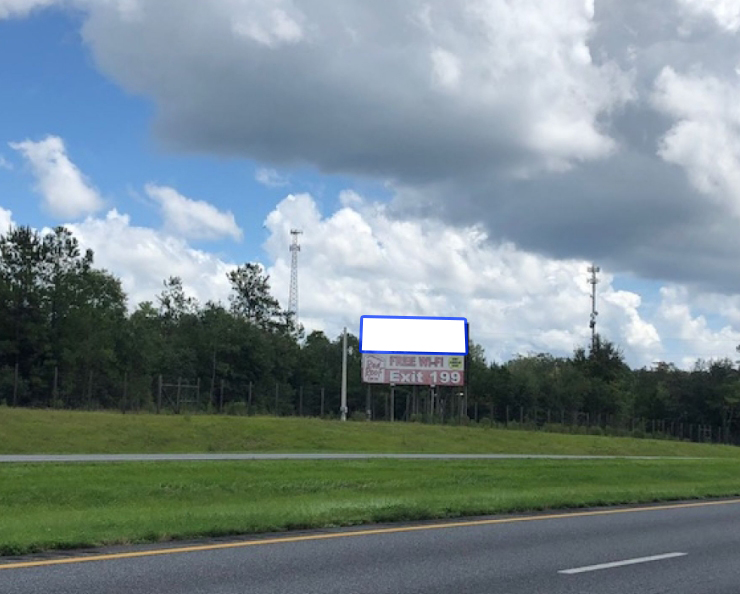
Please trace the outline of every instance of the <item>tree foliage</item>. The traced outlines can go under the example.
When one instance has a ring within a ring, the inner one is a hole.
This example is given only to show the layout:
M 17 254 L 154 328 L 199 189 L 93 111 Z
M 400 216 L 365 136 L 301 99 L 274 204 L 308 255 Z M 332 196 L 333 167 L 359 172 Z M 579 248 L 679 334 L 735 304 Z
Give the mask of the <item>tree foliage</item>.
M 119 279 L 94 265 L 94 253 L 82 250 L 70 231 L 61 226 L 43 234 L 26 227 L 16 227 L 0 237 L 0 400 L 23 406 L 105 407 L 146 408 L 155 405 L 160 375 L 167 382 L 201 383 L 201 391 L 213 406 L 220 402 L 249 404 L 257 412 L 294 413 L 301 409 L 318 412 L 323 387 L 325 411 L 338 411 L 343 341 L 315 330 L 307 336 L 272 295 L 268 276 L 261 265 L 247 262 L 227 274 L 232 289 L 227 303 L 197 303 L 178 276 L 167 277 L 156 300 L 130 307 Z M 576 413 L 617 418 L 652 418 L 713 425 L 736 431 L 740 409 L 740 372 L 733 360 L 698 361 L 692 371 L 680 370 L 667 361 L 648 369 L 629 369 L 618 346 L 598 335 L 590 349 L 577 348 L 570 357 L 557 357 L 544 353 L 520 356 L 504 363 L 488 362 L 483 348 L 471 340 L 467 365 L 469 404 L 490 411 L 499 419 L 524 408 L 569 415 Z M 348 403 L 351 411 L 364 411 L 366 392 L 360 380 L 359 340 L 349 335 Z M 411 392 L 398 387 L 397 399 Z M 376 387 L 381 397 L 388 392 Z

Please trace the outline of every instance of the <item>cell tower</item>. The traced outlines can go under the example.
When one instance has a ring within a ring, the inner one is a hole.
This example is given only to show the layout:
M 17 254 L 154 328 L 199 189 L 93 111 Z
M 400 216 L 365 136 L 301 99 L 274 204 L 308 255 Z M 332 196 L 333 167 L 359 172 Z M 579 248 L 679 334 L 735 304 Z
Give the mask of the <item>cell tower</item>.
M 596 286 L 599 281 L 596 275 L 600 272 L 600 266 L 592 265 L 587 269 L 591 276 L 588 281 L 592 286 L 591 296 L 592 308 L 590 316 L 590 325 L 592 336 L 592 352 L 596 349 L 596 318 L 598 314 L 596 310 Z
M 298 324 L 298 253 L 300 250 L 300 246 L 298 242 L 298 235 L 302 234 L 302 232 L 293 228 L 290 232 L 293 238 L 290 246 L 291 256 L 291 278 L 290 282 L 289 311 L 294 314 L 294 322 Z

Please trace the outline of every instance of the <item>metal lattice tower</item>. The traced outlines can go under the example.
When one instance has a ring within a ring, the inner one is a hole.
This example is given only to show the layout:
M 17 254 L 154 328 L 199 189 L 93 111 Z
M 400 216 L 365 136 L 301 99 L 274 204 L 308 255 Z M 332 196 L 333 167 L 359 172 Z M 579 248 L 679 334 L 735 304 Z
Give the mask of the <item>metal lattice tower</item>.
M 590 316 L 590 325 L 592 336 L 592 351 L 595 350 L 596 344 L 596 318 L 598 314 L 596 310 L 596 285 L 599 281 L 596 275 L 600 272 L 600 267 L 593 265 L 588 268 L 588 271 L 591 275 L 588 281 L 592 286 L 591 296 L 592 308 Z
M 300 246 L 298 242 L 298 235 L 302 234 L 302 232 L 293 228 L 290 232 L 293 238 L 292 243 L 290 246 L 291 256 L 291 278 L 290 282 L 289 311 L 294 314 L 294 320 L 297 325 L 298 313 L 298 253 L 300 250 Z

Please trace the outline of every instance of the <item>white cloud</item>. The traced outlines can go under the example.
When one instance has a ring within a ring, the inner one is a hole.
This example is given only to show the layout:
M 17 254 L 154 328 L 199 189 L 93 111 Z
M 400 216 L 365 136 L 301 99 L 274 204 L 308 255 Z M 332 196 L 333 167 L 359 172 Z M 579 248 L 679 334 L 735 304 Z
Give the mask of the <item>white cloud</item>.
M 9 229 L 15 225 L 15 224 L 12 218 L 12 211 L 0 207 L 0 236 L 5 234 Z
M 275 169 L 261 168 L 255 172 L 255 180 L 265 186 L 272 188 L 283 187 L 289 185 L 289 181 L 278 173 Z
M 661 289 L 662 302 L 656 320 L 666 341 L 674 341 L 678 346 L 673 349 L 675 363 L 685 368 L 691 367 L 699 358 L 707 359 L 736 358 L 735 347 L 740 344 L 740 326 L 736 322 L 737 330 L 731 322 L 718 329 L 713 329 L 704 314 L 695 314 L 688 289 L 680 286 L 668 286 Z M 714 296 L 715 306 L 718 302 Z
M 100 69 L 126 88 L 153 98 L 159 105 L 157 131 L 174 146 L 222 151 L 270 162 L 306 162 L 334 171 L 360 170 L 375 175 L 403 178 L 415 173 L 417 159 L 427 161 L 430 175 L 442 175 L 458 170 L 448 157 L 452 151 L 480 154 L 480 168 L 508 153 L 514 161 L 530 156 L 533 170 L 543 167 L 565 168 L 569 163 L 606 157 L 617 147 L 602 121 L 616 108 L 633 99 L 632 78 L 612 63 L 592 61 L 587 44 L 595 30 L 592 4 L 581 1 L 429 0 L 418 17 L 419 6 L 398 0 L 368 4 L 362 0 L 343 2 L 341 10 L 326 2 L 300 4 L 286 0 L 205 0 L 184 7 L 171 0 L 138 0 L 142 17 L 134 22 L 119 15 L 117 2 L 85 2 L 89 16 L 82 31 Z M 440 86 L 458 91 L 438 93 Z
M 710 17 L 723 29 L 731 33 L 737 33 L 740 29 L 740 1 L 736 0 L 676 0 L 687 17 Z
M 170 187 L 147 184 L 145 190 L 149 197 L 156 201 L 161 208 L 166 229 L 188 239 L 218 239 L 224 237 L 229 237 L 235 240 L 241 240 L 243 233 L 237 224 L 232 212 L 222 212 L 208 202 L 193 200 L 182 195 Z
M 459 59 L 455 55 L 448 51 L 441 48 L 437 48 L 431 53 L 431 57 L 435 79 L 442 88 L 449 90 L 455 90 L 459 88 L 461 73 L 461 67 Z
M 266 226 L 272 234 L 264 246 L 274 261 L 269 269 L 276 297 L 284 303 L 288 295 L 290 263 L 286 248 L 290 241 L 290 228 L 303 229 L 299 261 L 300 319 L 308 329 L 323 329 L 335 335 L 344 324 L 354 327 L 362 314 L 460 316 L 469 317 L 473 339 L 484 345 L 490 358 L 505 359 L 519 351 L 552 351 L 568 356 L 575 347 L 588 344 L 590 303 L 585 261 L 554 261 L 518 250 L 511 244 L 491 245 L 480 228 L 455 229 L 436 222 L 403 222 L 390 219 L 381 205 L 364 203 L 355 192 L 344 192 L 343 207 L 326 219 L 321 216 L 311 195 L 290 195 L 268 216 Z M 632 362 L 650 363 L 663 348 L 656 330 L 640 313 L 640 297 L 630 292 L 613 290 L 610 276 L 604 275 L 600 289 L 600 319 L 605 335 L 624 346 Z
M 30 164 L 37 180 L 37 189 L 43 197 L 44 205 L 51 215 L 61 218 L 74 218 L 99 211 L 103 206 L 103 201 L 97 191 L 67 155 L 63 140 L 55 136 L 48 136 L 43 140 L 36 142 L 29 140 L 8 143 L 10 147 L 23 154 Z
M 339 198 L 340 204 L 344 207 L 349 207 L 362 205 L 363 201 L 362 197 L 355 191 L 350 189 L 346 189 L 339 192 Z
M 0 19 L 5 19 L 13 17 L 24 17 L 28 15 L 34 10 L 50 6 L 61 2 L 61 0 L 0 0 Z
M 82 222 L 67 225 L 84 248 L 94 249 L 96 266 L 105 268 L 118 276 L 129 296 L 131 310 L 141 301 L 152 300 L 162 291 L 162 282 L 170 276 L 180 276 L 187 291 L 202 303 L 208 300 L 226 300 L 229 292 L 229 284 L 225 274 L 236 266 L 223 261 L 213 254 L 190 247 L 184 240 L 150 228 L 132 226 L 128 216 L 112 210 L 103 218 L 89 217 Z
M 295 6 L 293 2 L 281 0 L 250 0 L 246 2 L 239 0 L 227 0 L 222 6 L 229 9 L 233 19 L 232 31 L 237 35 L 245 37 L 262 45 L 273 48 L 283 45 L 291 45 L 304 40 L 304 32 L 301 24 L 304 19 L 303 15 Z
M 697 189 L 728 204 L 740 215 L 740 104 L 737 100 L 740 89 L 740 83 L 720 80 L 716 77 L 695 73 L 683 75 L 666 66 L 656 81 L 653 101 L 656 107 L 664 113 L 674 118 L 676 122 L 663 138 L 658 153 L 665 161 L 682 166 Z
M 12 170 L 14 165 L 5 159 L 5 158 L 1 153 L 0 156 L 0 168 L 3 169 Z

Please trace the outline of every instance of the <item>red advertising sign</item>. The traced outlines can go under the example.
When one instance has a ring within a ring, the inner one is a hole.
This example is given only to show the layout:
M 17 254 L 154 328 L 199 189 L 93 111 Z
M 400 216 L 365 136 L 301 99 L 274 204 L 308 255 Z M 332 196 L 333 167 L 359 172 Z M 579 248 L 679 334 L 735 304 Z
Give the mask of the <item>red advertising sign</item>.
M 362 355 L 362 378 L 364 383 L 382 384 L 441 386 L 464 386 L 464 357 L 458 356 L 373 354 L 366 353 Z

